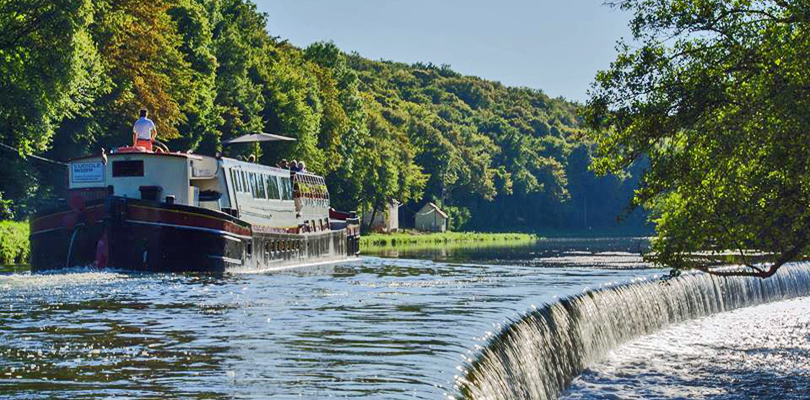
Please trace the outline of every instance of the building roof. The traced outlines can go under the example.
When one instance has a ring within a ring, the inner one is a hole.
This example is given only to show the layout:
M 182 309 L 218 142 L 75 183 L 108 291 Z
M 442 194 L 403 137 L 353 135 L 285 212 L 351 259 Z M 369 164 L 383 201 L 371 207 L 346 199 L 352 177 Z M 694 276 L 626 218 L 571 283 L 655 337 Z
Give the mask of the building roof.
M 430 202 L 421 208 L 420 212 L 426 208 L 430 208 L 431 210 L 420 214 L 426 214 L 434 211 L 440 214 L 443 218 L 447 219 L 448 215 L 439 208 L 438 206 L 431 202 Z

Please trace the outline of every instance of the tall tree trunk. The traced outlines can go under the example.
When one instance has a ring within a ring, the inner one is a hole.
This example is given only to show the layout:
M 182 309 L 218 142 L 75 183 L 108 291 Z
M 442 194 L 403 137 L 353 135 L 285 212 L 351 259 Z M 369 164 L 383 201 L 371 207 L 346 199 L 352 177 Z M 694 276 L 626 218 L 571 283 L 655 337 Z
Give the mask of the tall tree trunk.
M 370 231 L 374 223 L 374 221 L 376 217 L 377 212 L 377 208 L 376 207 L 372 207 L 372 212 L 371 217 L 369 220 L 368 224 L 365 229 L 367 232 Z

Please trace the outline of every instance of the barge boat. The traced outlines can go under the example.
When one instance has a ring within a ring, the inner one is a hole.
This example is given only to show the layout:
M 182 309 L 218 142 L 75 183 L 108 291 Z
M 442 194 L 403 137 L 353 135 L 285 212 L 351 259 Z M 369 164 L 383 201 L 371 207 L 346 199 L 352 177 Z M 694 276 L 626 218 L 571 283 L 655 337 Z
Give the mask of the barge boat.
M 56 209 L 36 215 L 30 222 L 31 260 L 32 271 L 38 271 L 89 265 L 139 271 L 162 272 L 204 272 L 213 273 L 269 270 L 345 260 L 359 253 L 359 222 L 354 213 L 339 212 L 330 208 L 329 194 L 323 177 L 234 159 L 175 152 L 154 152 L 138 147 L 124 147 L 105 154 L 70 160 L 68 168 L 68 199 Z

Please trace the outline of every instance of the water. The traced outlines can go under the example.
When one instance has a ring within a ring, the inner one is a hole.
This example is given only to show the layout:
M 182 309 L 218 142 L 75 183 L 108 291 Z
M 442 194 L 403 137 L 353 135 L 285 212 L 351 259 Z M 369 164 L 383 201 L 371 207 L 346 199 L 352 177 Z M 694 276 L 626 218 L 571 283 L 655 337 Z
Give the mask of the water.
M 78 270 L 65 274 L 36 275 L 8 272 L 0 276 L 0 398 L 30 399 L 51 398 L 314 398 L 439 399 L 455 393 L 454 384 L 460 369 L 487 338 L 531 306 L 608 282 L 618 282 L 661 273 L 657 270 L 626 268 L 644 266 L 635 251 L 639 240 L 558 240 L 515 249 L 459 249 L 425 260 L 366 258 L 346 264 L 274 274 L 245 274 L 214 278 L 177 275 L 136 275 Z
M 683 323 L 633 341 L 609 353 L 607 357 L 575 380 L 563 399 L 717 399 L 807 399 L 810 395 L 810 298 L 805 297 L 737 310 Z
M 703 274 L 689 274 L 667 281 L 643 281 L 586 292 L 529 312 L 492 338 L 459 382 L 460 391 L 470 399 L 556 399 L 574 378 L 599 362 L 612 350 L 625 354 L 620 346 L 631 340 L 698 318 L 765 303 L 810 296 L 810 262 L 783 266 L 776 275 L 768 279 L 744 277 L 718 278 Z M 657 375 L 653 368 L 639 368 L 628 372 L 632 381 L 635 372 L 641 385 L 637 388 L 644 394 L 637 398 L 670 398 L 667 394 L 653 395 L 659 383 L 665 389 L 669 382 L 659 379 L 644 380 L 644 375 Z M 771 377 L 759 376 L 756 369 L 748 374 L 757 378 L 740 383 L 756 387 L 776 398 L 794 386 Z M 603 380 L 609 382 L 576 398 L 621 399 L 610 383 L 620 384 L 625 377 L 623 369 L 612 378 L 607 374 Z M 760 319 L 750 327 L 762 337 L 783 335 L 777 324 L 757 325 L 769 315 L 767 309 L 753 312 L 748 317 Z M 805 332 L 785 341 L 792 349 L 782 343 L 774 350 L 788 353 L 801 350 L 808 339 Z M 694 356 L 691 361 L 712 366 L 706 370 L 722 371 L 721 362 L 710 356 Z M 636 360 L 644 360 L 654 366 L 658 363 L 657 352 L 635 351 Z M 740 342 L 742 351 L 761 352 L 762 341 Z M 792 371 L 806 370 L 804 359 L 790 360 L 788 369 Z M 753 333 L 736 331 L 746 326 L 729 319 L 727 331 L 744 335 Z M 670 370 L 679 370 L 682 360 L 675 356 L 668 359 Z M 703 373 L 704 380 L 697 378 L 697 385 L 712 385 L 711 373 Z M 790 318 L 799 318 L 802 310 L 788 307 Z M 694 350 L 699 338 L 685 344 L 687 350 Z M 801 382 L 807 382 L 802 375 L 787 375 Z M 656 350 L 664 348 L 658 340 Z M 581 381 L 588 382 L 588 373 Z M 692 398 L 673 395 L 671 398 Z M 602 379 L 597 372 L 595 381 Z M 690 336 L 688 328 L 683 334 Z M 770 386 L 763 384 L 768 378 Z
M 614 238 L 564 239 L 545 240 L 529 243 L 508 244 L 504 242 L 491 244 L 453 244 L 441 247 L 427 248 L 380 248 L 364 250 L 378 256 L 418 259 L 427 259 L 442 262 L 464 263 L 485 261 L 490 264 L 513 265 L 527 265 L 545 267 L 562 267 L 571 266 L 613 269 L 650 268 L 642 260 L 639 254 L 648 250 L 648 242 L 643 239 Z
M 346 264 L 274 274 L 241 274 L 218 278 L 183 275 L 144 275 L 78 270 L 63 274 L 33 275 L 7 269 L 0 276 L 0 399 L 91 398 L 291 399 L 296 398 L 436 399 L 459 395 L 456 385 L 480 352 L 531 310 L 543 310 L 543 303 L 628 281 L 645 282 L 667 271 L 651 270 L 638 257 L 643 241 L 614 239 L 560 240 L 513 248 L 449 249 L 401 254 L 424 259 L 392 259 L 368 257 Z M 651 324 L 628 334 L 653 333 L 627 345 L 627 353 L 603 339 L 590 342 L 590 356 L 584 358 L 590 367 L 568 394 L 574 398 L 600 398 L 603 389 L 617 398 L 686 398 L 705 392 L 678 387 L 679 380 L 645 381 L 645 375 L 672 374 L 685 355 L 670 351 L 669 339 L 679 337 L 697 343 L 710 341 L 708 336 L 690 336 L 690 329 L 666 333 L 685 325 L 673 324 L 661 332 L 663 339 L 656 339 L 657 326 Z M 783 368 L 794 373 L 788 384 L 804 389 L 808 381 L 794 367 L 806 364 L 806 349 L 806 324 L 790 315 L 807 313 L 805 308 L 788 307 L 782 323 L 752 323 L 748 328 L 763 340 L 731 340 L 739 344 L 725 353 L 722 343 L 711 356 L 727 360 L 725 371 L 744 373 L 729 368 L 741 351 L 750 360 L 760 358 L 750 369 Z M 755 321 L 754 316 L 782 314 L 748 308 L 693 321 L 699 323 L 751 310 L 753 314 L 736 318 Z M 707 369 L 699 378 L 705 388 L 712 386 L 711 372 L 724 371 Z M 708 291 L 697 290 L 694 304 L 709 304 Z M 524 344 L 548 342 L 542 335 L 528 336 Z M 660 361 L 643 365 L 646 348 Z M 616 325 L 610 339 L 619 342 L 623 337 Z M 749 297 L 767 298 L 762 290 L 749 292 Z M 620 372 L 627 365 L 639 365 L 626 375 Z M 618 315 L 639 315 L 630 307 Z M 635 389 L 655 386 L 663 389 L 644 392 Z M 710 330 L 722 339 L 726 333 L 719 329 Z M 562 345 L 558 354 L 572 352 Z M 629 357 L 613 360 L 614 353 Z M 717 319 L 716 327 L 728 323 Z

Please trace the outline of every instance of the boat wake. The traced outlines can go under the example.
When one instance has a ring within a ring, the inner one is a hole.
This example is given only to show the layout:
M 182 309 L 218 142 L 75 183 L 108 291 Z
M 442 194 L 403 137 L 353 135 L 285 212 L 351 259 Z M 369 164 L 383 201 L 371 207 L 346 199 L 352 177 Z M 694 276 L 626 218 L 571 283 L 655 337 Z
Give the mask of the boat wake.
M 40 287 L 93 284 L 117 281 L 127 277 L 126 271 L 114 269 L 99 269 L 92 266 L 78 266 L 69 268 L 56 270 L 48 270 L 34 273 L 30 272 L 4 274 L 0 274 L 0 289 L 8 290 L 13 287 Z

